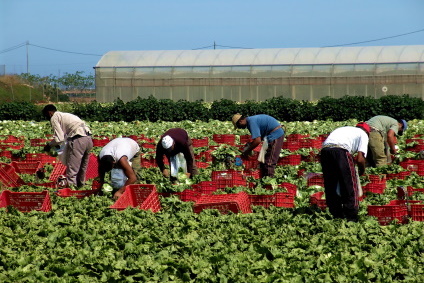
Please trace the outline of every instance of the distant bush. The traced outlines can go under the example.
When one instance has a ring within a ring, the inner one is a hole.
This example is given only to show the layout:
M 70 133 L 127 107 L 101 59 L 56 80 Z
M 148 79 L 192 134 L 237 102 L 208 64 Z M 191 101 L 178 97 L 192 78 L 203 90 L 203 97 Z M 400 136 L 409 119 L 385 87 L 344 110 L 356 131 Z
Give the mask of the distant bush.
M 337 99 L 326 96 L 317 102 L 302 101 L 281 97 L 272 98 L 261 102 L 251 101 L 240 103 L 226 99 L 217 100 L 210 104 L 199 101 L 192 102 L 183 100 L 175 101 L 168 99 L 157 99 L 152 96 L 145 98 L 139 98 L 125 103 L 119 99 L 111 103 L 102 104 L 94 101 L 89 103 L 71 103 L 58 104 L 58 110 L 65 112 L 71 112 L 87 121 L 123 121 L 148 120 L 153 122 L 160 121 L 180 121 L 187 120 L 194 121 L 198 120 L 203 121 L 213 120 L 230 121 L 233 114 L 238 113 L 248 116 L 259 114 L 268 114 L 281 121 L 302 121 L 325 120 L 341 121 L 352 119 L 364 121 L 376 115 L 386 115 L 397 119 L 401 118 L 406 120 L 419 119 L 424 119 L 424 101 L 418 98 L 411 98 L 407 95 L 400 96 L 386 96 L 378 99 L 360 96 L 347 96 Z M 13 102 L 0 104 L 0 119 L 7 120 L 17 120 L 21 119 L 32 120 L 41 119 L 40 108 L 28 103 Z

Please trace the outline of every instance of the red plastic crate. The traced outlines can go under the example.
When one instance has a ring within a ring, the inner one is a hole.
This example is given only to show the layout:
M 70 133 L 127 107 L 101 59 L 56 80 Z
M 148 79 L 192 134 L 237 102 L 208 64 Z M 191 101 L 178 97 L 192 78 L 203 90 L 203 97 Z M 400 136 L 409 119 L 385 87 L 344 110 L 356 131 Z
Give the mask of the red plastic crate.
M 311 195 L 310 198 L 310 205 L 312 206 L 316 206 L 322 210 L 324 210 L 327 208 L 326 201 L 326 200 L 321 198 L 324 196 L 325 192 L 321 191 L 322 192 L 317 192 Z
M 200 154 L 195 154 L 195 159 L 201 161 L 207 162 L 211 162 L 212 160 L 213 159 L 211 154 L 212 150 L 208 150 L 206 151 L 198 153 Z
M 23 174 L 34 174 L 38 171 L 37 170 L 43 167 L 40 161 L 14 161 L 10 163 L 11 166 L 15 168 L 16 173 Z
M 259 161 L 256 159 L 247 159 L 243 158 L 242 160 L 242 164 L 245 170 L 250 169 L 257 169 L 259 166 Z
M 187 189 L 182 192 L 180 192 L 174 193 L 181 199 L 179 200 L 187 202 L 190 201 L 197 201 L 200 197 L 201 195 L 202 194 L 194 190 L 190 189 Z
M 65 175 L 66 171 L 66 167 L 63 163 L 59 162 L 58 161 L 55 165 L 54 163 L 54 167 L 49 177 L 49 180 L 55 182 L 60 175 Z
M 412 171 L 417 173 L 418 175 L 423 176 L 424 176 L 424 160 L 414 160 L 410 159 L 405 161 L 400 162 L 400 166 L 409 171 Z
M 150 210 L 153 212 L 158 212 L 161 208 L 157 191 L 155 185 L 147 184 L 135 184 L 131 185 L 127 185 L 123 194 L 119 198 L 110 208 L 119 210 L 123 210 L 128 207 L 133 207 L 138 208 L 144 210 Z
M 57 158 L 43 153 L 27 153 L 25 159 L 25 161 L 40 161 L 42 164 L 43 165 L 47 163 L 54 164 L 58 162 Z
M 86 177 L 85 180 L 93 179 L 97 177 L 98 177 L 98 159 L 96 155 L 91 153 L 89 157 L 89 160 L 86 173 Z
M 321 148 L 322 144 L 321 140 L 317 139 L 301 139 L 299 142 L 301 148 L 317 148 L 317 149 Z
M 417 221 L 424 221 L 424 204 L 411 204 L 410 207 L 409 216 L 410 216 L 412 220 Z
M 230 212 L 237 213 L 252 213 L 250 200 L 248 194 L 244 192 L 241 192 L 236 194 L 209 195 L 202 195 L 196 202 L 193 207 L 193 211 L 196 213 L 199 213 L 205 209 L 218 209 L 221 213 L 226 214 Z
M 299 154 L 292 154 L 294 155 L 290 155 L 283 157 L 279 158 L 278 162 L 276 163 L 279 165 L 299 165 L 301 162 L 301 155 Z
M 287 141 L 283 142 L 282 149 L 287 149 L 291 151 L 296 151 L 300 149 L 301 147 L 300 142 L 296 140 L 297 141 Z
M 406 148 L 407 151 L 418 152 L 422 151 L 423 149 L 424 151 L 424 144 L 418 144 L 414 146 L 409 148 Z
M 409 139 L 406 139 L 405 142 L 407 144 L 414 142 L 417 142 L 419 144 L 424 144 L 424 139 L 418 138 L 413 138 Z
M 51 141 L 50 139 L 30 139 L 30 143 L 31 147 L 37 147 L 42 146 L 44 147 L 47 143 Z
M 8 157 L 6 158 L 12 159 L 12 152 L 10 151 L 5 150 L 1 150 L 0 153 L 0 157 Z
M 213 140 L 214 141 L 219 144 L 224 144 L 235 145 L 235 135 L 233 134 L 214 134 L 212 138 Z
M 255 179 L 260 179 L 262 176 L 262 172 L 258 169 L 255 170 L 249 169 L 241 171 L 244 173 L 242 173 L 244 177 L 253 177 Z
M 146 143 L 142 143 L 141 146 L 142 148 L 151 149 L 156 149 L 156 144 L 149 143 L 145 142 Z
M 244 145 L 249 142 L 250 142 L 252 138 L 251 139 L 251 135 L 241 135 L 239 136 L 240 140 L 240 144 Z
M 408 214 L 407 207 L 404 205 L 369 205 L 368 208 L 368 215 L 376 217 L 378 221 L 381 225 L 386 225 L 393 221 L 395 219 L 399 220 L 400 223 L 406 223 Z
M 155 167 L 157 166 L 156 162 L 154 158 L 148 159 L 144 158 L 141 158 L 141 163 L 140 161 L 141 167 L 148 168 Z
M 207 162 L 195 161 L 195 163 L 198 169 L 199 168 L 206 168 L 210 166 L 211 165 Z
M 287 135 L 286 138 L 287 141 L 299 141 L 301 139 L 307 138 L 310 136 L 307 134 L 304 135 L 300 134 L 289 134 L 291 135 Z
M 192 142 L 193 147 L 207 147 L 209 144 L 209 138 L 207 137 L 203 137 L 205 138 L 197 139 L 192 139 L 191 138 Z
M 8 187 L 18 187 L 22 185 L 25 185 L 25 183 L 16 172 L 14 168 L 10 165 L 5 163 L 0 163 L 0 182 L 3 186 Z
M 215 181 L 218 188 L 232 187 L 237 186 L 247 186 L 247 182 L 246 181 L 243 177 L 240 171 L 231 170 L 228 170 L 224 171 L 213 171 L 212 174 L 212 181 Z
M 401 171 L 403 172 L 396 173 L 392 173 L 386 174 L 386 179 L 390 180 L 391 179 L 404 179 L 412 173 L 409 171 Z
M 46 212 L 50 211 L 52 207 L 51 204 L 50 197 L 48 191 L 38 192 L 12 192 L 8 190 L 4 190 L 0 196 L 0 206 L 1 208 L 9 206 L 13 206 L 18 210 L 22 212 L 28 212 L 33 210 Z
M 89 190 L 73 190 L 69 188 L 62 188 L 64 189 L 59 189 L 56 194 L 57 196 L 62 197 L 75 197 L 79 199 L 92 195 L 96 195 L 100 192 L 101 188 Z
M 369 182 L 374 183 L 381 183 L 386 181 L 386 175 L 368 175 L 366 176 L 369 181 Z
M 294 195 L 290 193 L 287 193 L 279 192 L 272 195 L 249 195 L 249 198 L 252 205 L 258 206 L 262 206 L 266 208 L 270 208 L 268 207 L 272 205 L 278 207 L 293 208 L 294 206 Z
M 211 194 L 218 190 L 217 183 L 214 181 L 202 181 L 200 182 L 192 185 L 192 190 L 201 194 Z
M 382 194 L 386 188 L 386 184 L 385 182 L 383 183 L 369 183 L 362 187 L 363 192 L 369 192 L 378 194 Z
M 284 182 L 280 184 L 277 186 L 284 188 L 286 188 L 288 193 L 293 194 L 291 195 L 296 196 L 297 192 L 297 186 L 294 184 L 286 182 Z
M 410 204 L 416 204 L 421 202 L 419 201 L 409 201 L 407 202 L 403 200 L 392 200 L 386 205 L 368 205 L 368 215 L 377 217 L 378 222 L 382 225 L 386 225 L 396 219 L 403 224 L 408 222 L 408 205 L 413 206 Z
M 314 173 L 309 177 L 307 179 L 307 184 L 308 188 L 310 186 L 317 185 L 323 187 L 324 187 L 324 179 L 322 173 Z
M 100 139 L 92 138 L 94 148 L 95 147 L 103 147 L 109 143 L 110 142 L 109 138 Z
M 1 136 L 0 137 L 0 148 L 1 150 L 8 149 L 22 149 L 24 146 L 24 138 L 22 137 L 17 137 L 10 135 L 3 135 Z

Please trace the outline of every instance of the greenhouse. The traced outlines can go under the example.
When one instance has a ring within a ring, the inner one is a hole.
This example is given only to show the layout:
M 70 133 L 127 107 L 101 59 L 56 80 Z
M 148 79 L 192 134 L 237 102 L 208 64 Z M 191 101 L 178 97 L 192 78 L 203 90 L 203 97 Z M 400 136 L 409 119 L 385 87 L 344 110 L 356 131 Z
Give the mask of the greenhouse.
M 100 102 L 111 102 L 118 98 L 126 102 L 139 97 L 145 98 L 151 95 L 159 99 L 164 99 L 212 102 L 223 98 L 242 102 L 248 100 L 261 101 L 274 97 L 282 96 L 293 99 L 314 101 L 326 96 L 337 98 L 347 95 L 378 97 L 386 95 L 397 95 L 408 94 L 412 97 L 424 98 L 424 45 L 410 45 L 406 46 L 331 47 L 315 48 L 247 49 L 179 50 L 145 51 L 110 51 L 101 58 L 95 67 L 96 85 L 96 99 Z

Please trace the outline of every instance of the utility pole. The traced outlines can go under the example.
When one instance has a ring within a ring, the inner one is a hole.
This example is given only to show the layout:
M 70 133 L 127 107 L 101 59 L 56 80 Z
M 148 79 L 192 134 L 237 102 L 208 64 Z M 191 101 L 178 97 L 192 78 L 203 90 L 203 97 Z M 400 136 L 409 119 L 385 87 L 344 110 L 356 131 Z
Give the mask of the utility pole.
M 216 49 L 216 44 L 214 40 L 214 49 Z
M 29 74 L 29 42 L 27 39 L 26 44 L 26 53 L 27 69 L 27 74 Z

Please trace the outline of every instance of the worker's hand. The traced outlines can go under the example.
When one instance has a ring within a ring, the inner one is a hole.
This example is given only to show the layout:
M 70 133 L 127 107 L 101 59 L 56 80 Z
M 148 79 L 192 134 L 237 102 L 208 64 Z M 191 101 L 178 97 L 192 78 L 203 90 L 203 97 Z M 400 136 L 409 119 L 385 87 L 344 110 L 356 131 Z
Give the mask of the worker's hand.
M 122 193 L 123 195 L 125 189 L 123 188 L 120 189 L 115 193 L 113 198 L 116 200 L 121 196 L 122 196 Z
M 43 150 L 47 152 L 49 152 L 51 148 L 50 144 L 48 142 L 44 147 L 44 149 Z
M 243 151 L 241 155 L 241 158 L 246 159 L 250 158 L 249 157 L 250 152 L 246 151 Z
M 185 173 L 188 179 L 189 177 L 190 179 L 191 174 L 189 173 Z
M 167 178 L 170 176 L 169 171 L 170 170 L 164 169 L 162 172 L 163 176 Z

